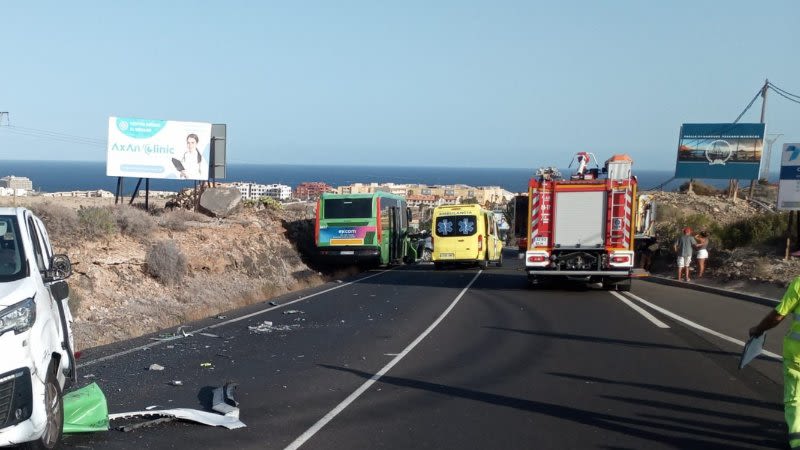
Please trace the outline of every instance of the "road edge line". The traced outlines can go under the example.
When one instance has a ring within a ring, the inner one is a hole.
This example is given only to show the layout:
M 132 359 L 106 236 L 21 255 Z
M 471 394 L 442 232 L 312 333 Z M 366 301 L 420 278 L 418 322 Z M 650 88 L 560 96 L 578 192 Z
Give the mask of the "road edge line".
M 666 329 L 670 328 L 670 326 L 660 320 L 653 315 L 652 314 L 615 291 L 607 291 L 611 294 L 616 297 L 635 311 L 644 317 L 659 328 Z
M 368 380 L 297 438 L 286 447 L 285 450 L 296 450 L 311 438 L 319 431 L 359 397 L 417 346 L 423 339 L 435 329 L 454 308 L 483 271 L 480 270 L 437 319 L 399 354 Z
M 650 302 L 630 292 L 625 292 L 626 295 L 665 315 L 696 329 L 707 333 L 729 342 L 737 344 L 742 347 L 745 347 L 745 342 L 716 331 L 699 324 L 674 313 Z M 783 360 L 782 356 L 781 356 L 763 349 L 761 354 L 778 360 Z
M 194 330 L 186 334 L 193 334 L 217 328 L 244 320 L 312 298 L 362 281 L 388 272 L 394 270 L 391 268 L 368 276 L 332 287 L 297 299 L 264 309 L 239 317 L 216 323 Z M 162 341 L 156 341 L 108 355 L 76 365 L 76 368 L 79 369 L 90 366 L 122 356 L 128 355 L 137 351 L 149 349 L 173 341 L 171 340 L 164 340 Z

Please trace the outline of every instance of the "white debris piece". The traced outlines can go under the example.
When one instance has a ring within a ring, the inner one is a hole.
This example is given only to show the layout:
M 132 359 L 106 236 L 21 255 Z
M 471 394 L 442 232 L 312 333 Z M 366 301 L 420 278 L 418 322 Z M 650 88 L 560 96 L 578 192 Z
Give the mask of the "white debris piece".
M 265 321 L 260 324 L 255 326 L 248 326 L 249 330 L 254 333 L 270 333 L 274 331 L 290 331 L 294 329 L 299 327 L 299 325 L 275 325 L 270 321 Z
M 139 411 L 113 414 L 109 414 L 109 420 L 128 419 L 138 417 L 170 417 L 199 423 L 211 426 L 221 426 L 230 429 L 236 429 L 246 427 L 246 425 L 237 418 L 194 409 L 182 408 L 162 410 Z
M 149 370 L 154 371 L 163 371 L 165 368 L 162 366 L 158 364 L 152 364 L 149 366 Z

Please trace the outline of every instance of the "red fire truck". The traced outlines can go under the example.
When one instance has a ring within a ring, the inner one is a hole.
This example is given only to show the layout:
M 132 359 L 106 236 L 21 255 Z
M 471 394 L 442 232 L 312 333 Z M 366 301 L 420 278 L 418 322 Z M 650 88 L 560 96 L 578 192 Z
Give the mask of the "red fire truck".
M 577 162 L 577 170 L 568 178 L 563 178 L 556 168 L 540 168 L 529 183 L 529 203 L 528 244 L 525 257 L 527 277 L 533 286 L 553 277 L 590 282 L 602 282 L 606 289 L 631 290 L 631 277 L 637 275 L 634 271 L 634 235 L 637 206 L 637 179 L 631 174 L 632 159 L 627 155 L 615 155 L 607 161 L 602 169 L 597 165 L 596 157 L 592 153 L 582 152 L 575 156 L 573 163 Z

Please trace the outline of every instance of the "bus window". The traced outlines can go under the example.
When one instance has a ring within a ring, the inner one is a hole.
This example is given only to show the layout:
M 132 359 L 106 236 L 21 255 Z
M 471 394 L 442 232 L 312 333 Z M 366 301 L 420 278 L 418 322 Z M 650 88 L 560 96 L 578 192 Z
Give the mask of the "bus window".
M 356 198 L 338 199 L 324 199 L 324 219 L 372 218 L 373 217 L 372 206 L 373 198 Z

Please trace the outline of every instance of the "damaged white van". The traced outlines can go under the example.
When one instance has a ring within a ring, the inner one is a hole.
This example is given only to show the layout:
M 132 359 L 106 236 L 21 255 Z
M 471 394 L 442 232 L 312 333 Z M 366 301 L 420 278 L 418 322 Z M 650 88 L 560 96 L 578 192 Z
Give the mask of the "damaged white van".
M 62 392 L 66 382 L 76 378 L 71 327 L 72 319 L 68 305 L 69 290 L 65 280 L 71 273 L 71 263 L 65 255 L 54 255 L 47 232 L 41 220 L 26 208 L 0 208 L 0 354 L 0 446 L 21 445 L 33 449 L 52 449 L 58 446 L 62 436 L 63 422 L 63 405 Z

